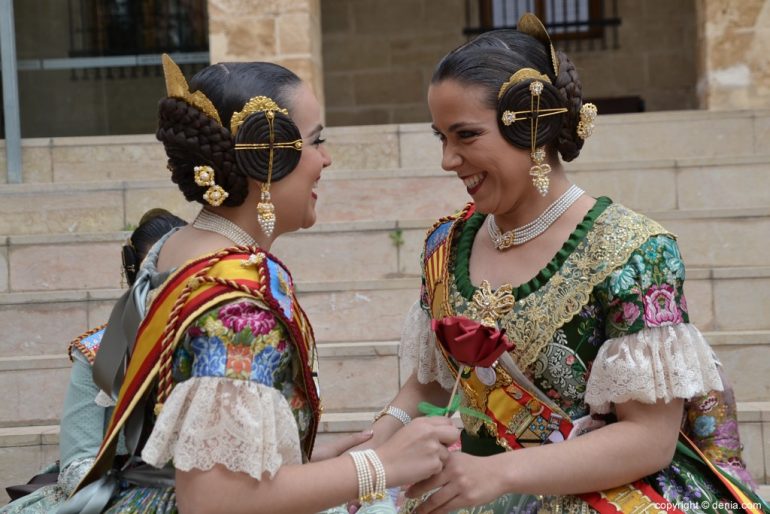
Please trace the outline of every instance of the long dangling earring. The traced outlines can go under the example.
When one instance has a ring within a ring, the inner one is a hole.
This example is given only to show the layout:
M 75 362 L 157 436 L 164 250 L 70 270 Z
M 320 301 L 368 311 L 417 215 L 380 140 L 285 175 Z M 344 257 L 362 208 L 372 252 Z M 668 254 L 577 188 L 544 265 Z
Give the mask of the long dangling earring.
M 549 190 L 550 182 L 548 175 L 551 171 L 550 164 L 544 163 L 546 156 L 545 147 L 541 147 L 537 148 L 537 135 L 540 106 L 540 96 L 544 87 L 542 82 L 536 80 L 530 83 L 529 88 L 531 95 L 531 116 L 530 120 L 531 128 L 531 157 L 534 163 L 529 172 L 532 177 L 533 184 L 538 191 L 542 196 L 546 196 Z
M 214 176 L 214 169 L 210 166 L 206 165 L 194 166 L 194 180 L 197 185 L 203 187 L 208 187 L 207 191 L 203 194 L 203 198 L 212 206 L 220 206 L 229 195 L 223 188 L 215 183 Z
M 276 220 L 275 209 L 269 191 L 271 183 L 273 165 L 274 151 L 273 145 L 274 141 L 274 127 L 273 125 L 275 114 L 273 110 L 266 110 L 265 115 L 268 122 L 269 132 L 269 139 L 268 174 L 267 181 L 261 185 L 261 193 L 260 200 L 257 205 L 257 217 L 260 227 L 267 237 L 271 237 L 275 227 Z

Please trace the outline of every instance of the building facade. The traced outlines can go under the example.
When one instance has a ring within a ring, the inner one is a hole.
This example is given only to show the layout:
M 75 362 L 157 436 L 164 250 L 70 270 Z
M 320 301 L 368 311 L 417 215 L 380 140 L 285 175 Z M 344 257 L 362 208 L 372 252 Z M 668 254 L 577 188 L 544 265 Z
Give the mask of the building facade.
M 312 84 L 323 104 L 329 126 L 419 122 L 429 121 L 425 97 L 432 70 L 440 57 L 481 30 L 514 24 L 518 11 L 535 10 L 550 26 L 557 47 L 566 50 L 580 71 L 586 97 L 604 102 L 614 112 L 703 109 L 724 110 L 767 108 L 770 104 L 770 54 L 763 50 L 770 46 L 770 3 L 766 0 L 606 0 L 168 0 L 149 2 L 122 0 L 3 0 L 1 17 L 11 11 L 16 45 L 13 63 L 3 62 L 3 72 L 17 76 L 18 101 L 4 104 L 5 125 L 18 116 L 21 138 L 84 136 L 153 133 L 156 101 L 164 93 L 159 53 L 171 52 L 189 76 L 210 62 L 256 60 L 271 60 L 289 67 Z M 12 87 L 6 79 L 4 89 Z

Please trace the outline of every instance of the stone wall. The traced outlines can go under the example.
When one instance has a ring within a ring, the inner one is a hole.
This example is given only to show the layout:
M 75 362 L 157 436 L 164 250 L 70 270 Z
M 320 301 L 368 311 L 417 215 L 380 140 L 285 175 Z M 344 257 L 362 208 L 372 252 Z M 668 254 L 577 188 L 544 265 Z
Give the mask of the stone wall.
M 321 52 L 320 0 L 208 0 L 210 57 L 212 63 L 230 61 L 271 61 L 289 68 L 312 85 L 320 102 L 324 105 Z
M 327 120 L 330 125 L 352 125 L 428 121 L 429 117 L 425 100 L 428 83 L 435 63 L 447 52 L 465 40 L 462 30 L 465 25 L 465 2 L 461 0 L 321 0 Z M 696 39 L 695 0 L 619 0 L 618 8 L 622 23 L 618 30 L 619 49 L 569 52 L 583 78 L 585 94 L 594 97 L 639 96 L 645 100 L 647 110 L 696 109 Z
M 713 110 L 748 109 L 767 108 L 770 104 L 770 21 L 770 0 L 697 0 L 698 54 L 698 98 L 700 107 Z
M 327 120 L 328 125 L 351 125 L 397 123 L 424 121 L 429 119 L 426 102 L 427 87 L 435 62 L 448 51 L 464 41 L 461 31 L 465 22 L 464 0 L 322 0 L 323 54 Z
M 644 99 L 646 111 L 697 109 L 696 88 L 696 29 L 694 0 L 618 0 L 618 14 L 622 21 L 618 31 L 619 48 L 605 50 L 574 52 L 569 53 L 571 59 L 575 62 L 583 82 L 585 95 L 592 97 L 638 96 Z

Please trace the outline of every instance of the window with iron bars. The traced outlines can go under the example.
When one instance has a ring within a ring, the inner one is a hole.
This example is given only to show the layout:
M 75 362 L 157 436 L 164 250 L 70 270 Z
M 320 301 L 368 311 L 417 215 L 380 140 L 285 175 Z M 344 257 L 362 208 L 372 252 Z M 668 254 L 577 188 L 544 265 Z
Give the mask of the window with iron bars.
M 70 57 L 85 57 L 154 54 L 165 52 L 208 52 L 207 0 L 69 0 Z
M 602 0 L 466 0 L 466 27 L 463 32 L 467 35 L 473 35 L 499 28 L 514 28 L 520 16 L 526 12 L 531 12 L 538 16 L 548 30 L 552 40 L 560 42 L 557 46 L 569 51 L 614 48 L 618 46 L 617 27 L 621 24 L 617 14 L 617 0 L 606 1 Z

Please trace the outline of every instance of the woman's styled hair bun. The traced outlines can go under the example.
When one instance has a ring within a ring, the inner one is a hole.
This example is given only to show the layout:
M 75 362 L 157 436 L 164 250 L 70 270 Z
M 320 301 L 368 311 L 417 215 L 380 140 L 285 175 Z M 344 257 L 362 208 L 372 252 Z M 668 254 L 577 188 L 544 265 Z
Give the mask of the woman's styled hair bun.
M 270 152 L 269 147 L 272 129 L 273 143 L 281 143 L 280 147 L 274 145 L 271 182 L 279 181 L 296 168 L 301 156 L 301 135 L 298 128 L 289 116 L 279 111 L 272 111 L 273 119 L 269 120 L 267 111 L 261 111 L 250 114 L 239 127 L 235 139 L 236 145 L 260 145 L 260 149 L 236 149 L 236 161 L 239 169 L 249 177 L 261 182 L 266 182 L 268 178 Z M 285 142 L 296 144 L 298 141 L 298 146 L 284 146 Z
M 532 126 L 530 122 L 533 106 L 533 96 L 529 88 L 534 80 L 525 80 L 509 86 L 500 98 L 497 105 L 498 125 L 502 134 L 511 144 L 524 149 L 530 149 L 532 145 Z M 535 146 L 539 147 L 553 142 L 562 130 L 563 114 L 556 114 L 547 116 L 541 116 L 536 120 L 537 138 Z M 539 110 L 550 109 L 557 109 L 563 106 L 563 101 L 558 90 L 548 82 L 540 81 L 543 86 L 542 91 L 539 96 Z M 520 113 L 517 121 L 506 125 L 504 121 L 506 111 L 513 113 Z
M 511 85 L 498 97 L 501 86 L 510 80 L 519 70 L 532 69 L 549 80 L 542 79 L 543 90 L 540 96 L 539 110 L 567 108 L 567 112 L 538 117 L 536 146 L 552 144 L 567 162 L 577 157 L 583 144 L 576 132 L 582 103 L 582 86 L 574 65 L 563 52 L 557 52 L 558 71 L 556 75 L 550 45 L 527 33 L 508 29 L 497 29 L 480 35 L 450 52 L 438 64 L 432 77 L 432 83 L 436 84 L 449 79 L 456 80 L 468 86 L 478 86 L 485 90 L 485 104 L 497 112 L 499 129 L 507 141 L 519 148 L 530 149 L 532 145 L 530 115 L 520 111 L 532 111 L 532 97 L 529 87 L 531 80 L 522 80 Z M 518 112 L 517 121 L 506 125 L 502 118 L 505 111 Z
M 203 197 L 207 187 L 196 184 L 194 170 L 196 166 L 207 165 L 213 168 L 215 182 L 229 194 L 222 204 L 226 206 L 236 206 L 242 204 L 248 192 L 246 177 L 238 171 L 230 132 L 194 106 L 181 99 L 166 97 L 159 102 L 159 124 L 156 136 L 164 145 L 168 159 L 167 167 L 171 172 L 171 179 L 177 185 L 187 200 L 207 204 Z
M 557 55 L 559 59 L 559 73 L 554 84 L 558 90 L 564 104 L 567 108 L 567 112 L 564 117 L 564 122 L 558 140 L 558 150 L 564 161 L 571 161 L 577 157 L 585 141 L 577 135 L 577 128 L 580 118 L 580 111 L 583 104 L 582 85 L 576 67 L 564 52 L 558 51 Z
M 236 63 L 221 63 L 206 67 L 193 76 L 188 85 L 180 70 L 171 60 L 164 57 L 164 69 L 169 96 L 161 100 L 159 106 L 159 124 L 156 136 L 164 145 L 173 182 L 177 184 L 187 200 L 204 204 L 211 203 L 203 197 L 212 186 L 196 184 L 195 167 L 208 166 L 213 170 L 213 182 L 226 193 L 222 206 L 241 206 L 248 193 L 247 177 L 264 182 L 268 179 L 269 151 L 255 150 L 236 151 L 236 142 L 254 145 L 270 143 L 270 128 L 265 117 L 265 111 L 253 111 L 244 117 L 236 130 L 230 128 L 230 120 L 256 97 L 267 97 L 275 104 L 289 108 L 292 91 L 302 82 L 298 76 L 282 66 L 264 62 Z M 272 180 L 279 180 L 289 174 L 296 166 L 301 156 L 301 145 L 293 150 L 274 148 Z M 277 109 L 272 125 L 275 143 L 302 140 L 298 128 L 284 109 Z

